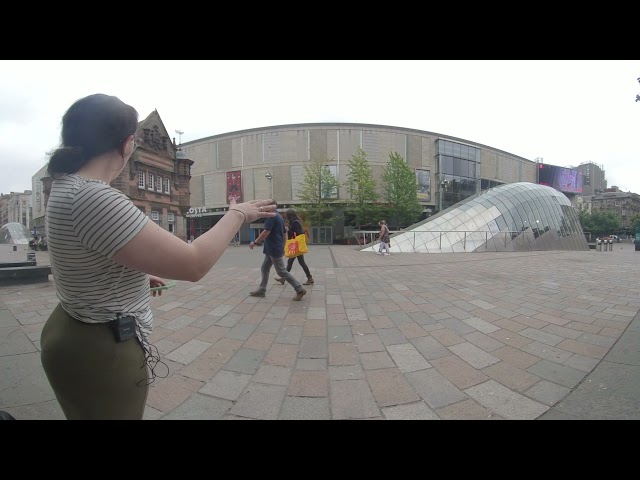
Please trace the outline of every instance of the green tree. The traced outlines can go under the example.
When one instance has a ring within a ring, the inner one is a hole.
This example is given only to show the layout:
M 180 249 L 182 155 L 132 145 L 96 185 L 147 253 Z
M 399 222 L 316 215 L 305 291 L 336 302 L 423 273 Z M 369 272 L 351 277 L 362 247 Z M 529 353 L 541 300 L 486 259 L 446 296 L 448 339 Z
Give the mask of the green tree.
M 304 167 L 305 173 L 302 184 L 299 191 L 299 197 L 304 203 L 299 210 L 304 219 L 314 225 L 318 226 L 331 225 L 333 208 L 331 204 L 331 199 L 335 197 L 335 192 L 337 191 L 338 183 L 336 179 L 323 161 L 317 159 Z
M 636 229 L 640 228 L 640 214 L 636 214 L 631 217 L 629 226 L 631 230 L 632 233 L 635 233 Z
M 593 235 L 597 236 L 614 234 L 620 229 L 621 223 L 621 219 L 619 216 L 612 212 L 604 210 L 596 210 L 590 213 L 585 211 L 579 211 L 579 219 L 584 232 L 589 232 Z
M 354 216 L 356 226 L 379 222 L 380 208 L 376 203 L 378 199 L 378 195 L 376 192 L 377 183 L 373 177 L 373 172 L 366 158 L 366 152 L 359 146 L 357 155 L 353 155 L 349 162 L 349 166 L 350 170 L 344 185 L 347 191 L 351 196 L 351 200 L 346 209 L 346 213 Z
M 418 189 L 416 174 L 406 163 L 403 157 L 396 152 L 389 155 L 390 160 L 383 172 L 383 190 L 395 219 L 400 226 L 407 226 L 413 224 L 418 220 L 422 212 L 423 208 L 417 197 L 417 187 Z

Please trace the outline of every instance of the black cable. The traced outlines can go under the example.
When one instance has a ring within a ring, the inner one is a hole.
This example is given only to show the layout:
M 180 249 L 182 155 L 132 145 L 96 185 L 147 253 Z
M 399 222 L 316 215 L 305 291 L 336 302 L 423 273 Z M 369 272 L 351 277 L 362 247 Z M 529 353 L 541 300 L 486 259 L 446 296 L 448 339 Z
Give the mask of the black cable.
M 136 326 L 140 335 L 140 343 L 144 352 L 144 362 L 141 368 L 146 365 L 151 373 L 151 377 L 138 381 L 138 386 L 147 386 L 153 383 L 157 377 L 165 379 L 169 374 L 169 366 L 161 360 L 159 352 L 156 346 L 152 344 L 147 340 L 148 346 L 145 343 L 146 338 L 143 334 L 136 320 Z M 167 367 L 167 372 L 164 376 L 156 374 L 155 369 L 159 363 Z M 148 383 L 141 383 L 146 382 Z

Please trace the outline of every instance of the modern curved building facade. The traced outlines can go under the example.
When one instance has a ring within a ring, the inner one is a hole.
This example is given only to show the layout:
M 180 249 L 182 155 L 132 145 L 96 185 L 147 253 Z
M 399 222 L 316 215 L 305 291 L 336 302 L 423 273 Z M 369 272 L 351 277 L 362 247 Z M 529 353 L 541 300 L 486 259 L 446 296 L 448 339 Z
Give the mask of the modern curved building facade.
M 417 252 L 436 253 L 502 251 L 562 250 L 590 250 L 579 222 L 577 212 L 564 194 L 550 187 L 527 182 L 519 182 L 492 188 L 475 195 L 404 231 L 391 236 L 392 252 Z M 374 248 L 365 248 L 361 251 L 373 252 Z
M 483 144 L 447 135 L 407 128 L 379 125 L 348 123 L 313 123 L 275 126 L 238 131 L 190 141 L 180 145 L 186 156 L 194 162 L 191 168 L 191 208 L 186 216 L 191 219 L 189 229 L 198 235 L 212 227 L 227 209 L 229 196 L 235 196 L 242 201 L 272 197 L 280 203 L 294 208 L 301 203 L 298 193 L 304 177 L 304 167 L 314 160 L 324 162 L 337 179 L 340 185 L 330 200 L 338 208 L 350 201 L 349 193 L 342 186 L 348 178 L 350 159 L 363 149 L 378 186 L 378 192 L 382 198 L 382 175 L 390 154 L 398 153 L 415 172 L 418 185 L 418 199 L 423 207 L 423 216 L 429 216 L 482 191 L 498 185 L 519 182 L 537 182 L 537 162 Z M 348 228 L 336 220 L 329 241 L 349 238 Z

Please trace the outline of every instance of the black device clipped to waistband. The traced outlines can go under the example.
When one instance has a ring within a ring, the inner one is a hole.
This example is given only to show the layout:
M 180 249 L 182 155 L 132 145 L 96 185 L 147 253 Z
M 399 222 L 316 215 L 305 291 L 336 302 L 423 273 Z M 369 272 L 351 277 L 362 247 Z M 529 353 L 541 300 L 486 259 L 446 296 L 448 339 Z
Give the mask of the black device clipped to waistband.
M 117 342 L 122 342 L 134 337 L 135 337 L 136 333 L 136 322 L 135 317 L 131 316 L 123 316 L 118 314 L 117 318 L 113 322 L 113 327 L 115 338 Z

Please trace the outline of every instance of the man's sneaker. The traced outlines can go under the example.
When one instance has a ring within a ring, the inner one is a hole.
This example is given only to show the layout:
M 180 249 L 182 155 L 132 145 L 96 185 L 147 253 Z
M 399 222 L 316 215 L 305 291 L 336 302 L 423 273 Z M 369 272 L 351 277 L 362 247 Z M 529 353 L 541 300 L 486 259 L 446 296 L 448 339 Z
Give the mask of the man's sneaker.
M 377 255 L 382 255 L 382 252 L 376 252 Z
M 250 296 L 259 297 L 264 297 L 266 296 L 265 291 L 260 290 L 256 290 L 249 293 Z
M 284 285 L 285 281 L 283 278 L 277 276 L 275 277 L 274 278 L 275 281 L 281 283 L 279 284 Z
M 386 256 L 390 256 L 392 254 L 388 253 L 383 254 Z
M 296 291 L 296 296 L 292 299 L 295 301 L 300 301 L 307 292 L 304 288 L 297 292 Z

